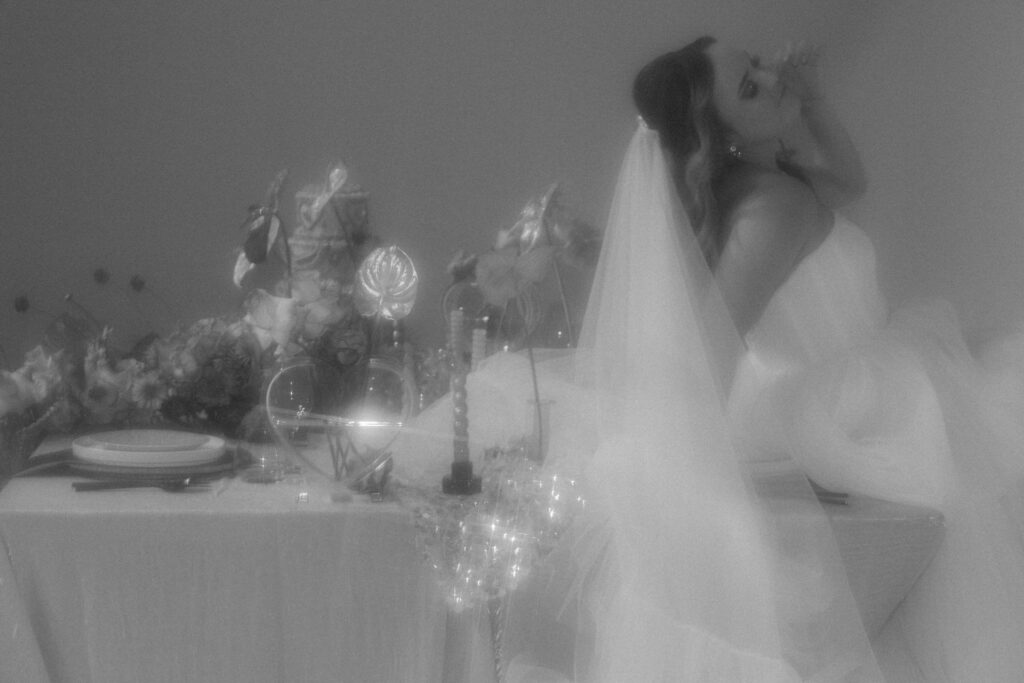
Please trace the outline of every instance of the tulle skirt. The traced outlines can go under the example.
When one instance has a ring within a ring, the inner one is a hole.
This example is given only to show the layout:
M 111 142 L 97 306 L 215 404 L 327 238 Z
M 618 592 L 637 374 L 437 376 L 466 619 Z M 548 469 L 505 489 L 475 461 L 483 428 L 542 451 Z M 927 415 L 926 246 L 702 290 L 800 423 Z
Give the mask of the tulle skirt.
M 545 681 L 697 681 L 741 683 L 816 681 L 855 682 L 881 680 L 842 567 L 831 526 L 801 473 L 791 466 L 775 472 L 774 495 L 759 496 L 754 475 L 737 463 L 729 445 L 714 438 L 705 441 L 681 440 L 686 423 L 704 424 L 722 411 L 713 398 L 706 402 L 708 416 L 663 415 L 651 404 L 638 419 L 645 424 L 616 433 L 615 425 L 597 425 L 593 393 L 573 380 L 573 356 L 546 358 L 538 367 L 544 398 L 552 401 L 550 461 L 544 466 L 581 472 L 588 504 L 553 553 L 534 565 L 529 579 L 506 597 L 498 643 L 506 682 Z M 505 445 L 530 428 L 530 371 L 523 357 L 504 354 L 492 357 L 468 379 L 470 433 L 476 458 L 488 447 Z M 435 486 L 451 457 L 451 404 L 445 399 L 419 416 L 405 443 L 396 444 L 396 477 Z
M 617 499 L 617 491 L 635 466 L 665 466 L 633 455 L 652 450 L 641 442 L 600 442 L 587 391 L 572 382 L 570 355 L 541 362 L 540 377 L 553 404 L 551 451 L 584 466 L 590 477 L 588 508 L 559 546 L 509 598 L 502 648 L 508 681 L 838 681 L 997 682 L 1024 681 L 1024 332 L 1003 337 L 972 356 L 950 306 L 935 303 L 902 310 L 880 334 L 800 372 L 764 372 L 738 379 L 732 409 L 737 447 L 755 461 L 785 458 L 825 488 L 942 510 L 946 532 L 935 557 L 871 645 L 849 616 L 856 612 L 828 523 L 809 491 L 763 499 L 757 508 L 702 491 L 700 473 L 653 487 L 643 501 Z M 470 424 L 477 457 L 485 445 L 499 445 L 530 430 L 532 390 L 525 358 L 504 354 L 470 377 Z M 712 597 L 749 607 L 754 622 L 769 613 L 778 633 L 751 637 L 732 631 L 689 627 L 686 609 L 699 609 L 685 585 L 699 579 L 711 593 L 721 567 L 700 566 L 700 557 L 730 541 L 737 568 L 760 578 L 732 584 L 750 588 L 750 594 Z M 407 448 L 396 447 L 398 477 L 435 484 L 451 459 L 450 406 L 443 401 L 422 415 Z M 658 509 L 675 495 L 685 499 L 673 524 L 659 521 Z
M 758 399 L 752 391 L 738 412 L 750 443 L 760 444 L 762 458 L 781 451 L 789 453 L 814 480 L 826 488 L 939 509 L 945 517 L 945 535 L 937 554 L 873 643 L 886 678 L 893 683 L 913 681 L 932 683 L 979 681 L 1007 682 L 1024 680 L 1024 440 L 1024 332 L 1000 338 L 975 357 L 965 343 L 953 309 L 943 302 L 928 302 L 900 310 L 877 336 L 835 355 L 829 360 L 763 384 Z

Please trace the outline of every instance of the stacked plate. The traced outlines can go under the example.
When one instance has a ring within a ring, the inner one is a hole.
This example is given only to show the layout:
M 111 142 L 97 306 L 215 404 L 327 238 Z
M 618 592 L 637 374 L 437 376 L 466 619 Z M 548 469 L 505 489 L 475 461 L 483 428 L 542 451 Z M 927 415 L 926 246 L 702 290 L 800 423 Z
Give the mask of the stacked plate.
M 96 433 L 78 437 L 72 442 L 73 468 L 84 473 L 108 476 L 121 474 L 132 475 L 171 476 L 189 474 L 214 474 L 233 467 L 233 458 L 223 439 L 214 436 L 173 430 L 151 429 L 128 429 Z

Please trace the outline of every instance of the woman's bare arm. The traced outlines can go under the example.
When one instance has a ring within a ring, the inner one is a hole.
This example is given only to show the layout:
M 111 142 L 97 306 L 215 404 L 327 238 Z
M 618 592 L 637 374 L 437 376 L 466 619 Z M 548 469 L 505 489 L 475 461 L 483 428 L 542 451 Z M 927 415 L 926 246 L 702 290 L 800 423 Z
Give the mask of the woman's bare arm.
M 783 84 L 801 99 L 803 121 L 816 146 L 816 153 L 813 159 L 795 158 L 791 162 L 798 166 L 824 205 L 833 209 L 843 206 L 861 197 L 867 188 L 866 174 L 857 149 L 838 115 L 825 98 L 820 75 L 820 51 L 817 47 L 791 46 L 777 57 L 778 74 Z
M 867 187 L 866 175 L 859 154 L 845 128 L 832 108 L 823 99 L 803 103 L 804 120 L 820 151 L 821 163 L 801 167 L 822 203 L 833 209 L 846 205 L 863 196 Z

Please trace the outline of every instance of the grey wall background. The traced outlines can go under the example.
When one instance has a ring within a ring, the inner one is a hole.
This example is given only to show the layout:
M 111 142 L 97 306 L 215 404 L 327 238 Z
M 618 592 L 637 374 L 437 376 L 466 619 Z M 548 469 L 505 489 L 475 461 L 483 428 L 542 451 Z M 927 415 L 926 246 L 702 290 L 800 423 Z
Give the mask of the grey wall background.
M 498 228 L 512 224 L 525 201 L 559 179 L 582 215 L 603 225 L 620 156 L 634 123 L 628 91 L 633 73 L 649 58 L 703 33 L 767 54 L 790 39 L 825 43 L 828 85 L 864 155 L 871 181 L 869 196 L 850 211 L 877 240 L 884 286 L 895 301 L 933 293 L 954 300 L 969 331 L 986 335 L 1024 316 L 1024 72 L 1024 4 L 1020 0 L 786 1 L 701 0 L 457 0 L 418 3 L 393 0 L 179 0 L 0 0 L 0 338 L 9 366 L 18 365 L 68 291 L 115 327 L 125 343 L 144 331 L 232 310 L 239 298 L 230 281 L 239 225 L 279 168 L 290 168 L 295 186 L 321 179 L 331 160 L 343 159 L 371 196 L 375 231 L 406 249 L 418 264 L 424 286 L 410 325 L 424 343 L 440 342 L 439 296 L 448 279 L 444 269 L 455 249 L 488 249 Z M 26 293 L 34 306 L 28 315 L 16 315 L 11 302 Z M 137 272 L 148 282 L 142 294 L 131 293 L 127 280 Z M 113 278 L 102 290 L 90 276 L 101 265 Z

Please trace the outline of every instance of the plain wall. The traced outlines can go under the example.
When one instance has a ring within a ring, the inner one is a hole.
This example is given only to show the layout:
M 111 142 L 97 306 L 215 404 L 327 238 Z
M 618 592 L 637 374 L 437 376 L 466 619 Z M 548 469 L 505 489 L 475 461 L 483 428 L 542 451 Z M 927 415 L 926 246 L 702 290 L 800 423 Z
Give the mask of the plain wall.
M 767 54 L 790 39 L 825 43 L 827 85 L 861 148 L 870 174 L 870 194 L 850 211 L 877 241 L 884 287 L 895 301 L 932 293 L 954 300 L 968 329 L 990 332 L 1024 315 L 1024 134 L 1024 4 L 1017 0 L 965 3 L 952 0 L 751 2 L 740 0 L 454 0 L 421 4 L 394 0 L 242 0 L 158 2 L 151 0 L 0 0 L 0 338 L 8 367 L 17 366 L 69 292 L 112 326 L 125 345 L 143 332 L 233 310 L 240 297 L 229 280 L 247 206 L 260 200 L 277 170 L 291 169 L 292 189 L 322 178 L 332 160 L 343 160 L 370 195 L 374 231 L 410 252 L 421 275 L 421 294 L 409 326 L 422 344 L 441 343 L 440 295 L 449 280 L 445 268 L 454 250 L 484 251 L 531 197 L 560 180 L 581 216 L 603 226 L 618 163 L 635 120 L 628 94 L 633 73 L 648 59 L 703 33 Z M 15 314 L 12 299 L 27 294 L 33 306 L 28 315 Z M 102 288 L 91 279 L 95 267 L 108 269 L 112 280 Z M 138 272 L 148 285 L 137 295 L 127 283 Z

